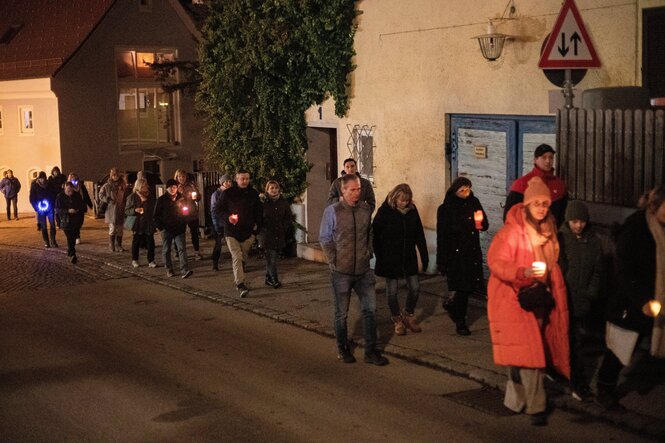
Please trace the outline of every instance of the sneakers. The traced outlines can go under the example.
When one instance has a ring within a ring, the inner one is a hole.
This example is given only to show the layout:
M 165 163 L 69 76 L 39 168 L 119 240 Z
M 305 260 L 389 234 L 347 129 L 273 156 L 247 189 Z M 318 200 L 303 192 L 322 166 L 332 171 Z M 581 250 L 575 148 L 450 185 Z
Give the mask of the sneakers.
M 198 261 L 203 259 L 202 255 L 198 252 L 200 251 L 195 251 L 194 258 L 194 259 Z
M 182 274 L 181 278 L 184 279 L 188 278 L 189 277 L 193 274 L 193 272 L 192 270 L 188 270 L 183 274 Z
M 133 259 L 131 263 L 133 268 L 138 268 L 140 266 L 138 261 L 134 260 Z
M 212 269 L 214 271 L 219 271 L 219 267 L 218 264 L 213 264 Z
M 392 320 L 394 324 L 394 331 L 395 335 L 401 336 L 406 335 L 406 327 L 403 321 L 401 316 L 397 316 L 395 317 L 391 317 Z
M 278 289 L 278 288 L 282 287 L 282 285 L 280 281 L 276 279 L 274 281 L 274 286 L 273 284 L 274 289 Z
M 241 283 L 236 286 L 239 293 L 239 297 L 242 298 L 243 298 L 247 297 L 249 293 L 249 289 L 247 287 L 244 283 Z
M 572 398 L 578 401 L 583 402 L 588 402 L 593 399 L 593 395 L 588 387 L 585 386 L 577 388 L 571 388 L 571 394 Z
M 414 314 L 412 313 L 403 312 L 402 315 L 402 320 L 405 327 L 409 330 L 416 333 L 422 332 L 422 328 L 417 324 L 416 319 Z
M 266 275 L 265 280 L 265 285 L 268 286 L 273 286 L 274 288 L 275 282 L 269 275 L 268 275 Z
M 153 261 L 152 261 L 148 264 L 149 268 L 156 268 L 157 266 L 157 264 Z
M 81 244 L 81 242 L 80 238 L 78 238 L 75 240 L 75 244 L 77 245 Z
M 373 364 L 379 366 L 383 366 L 388 364 L 388 360 L 377 351 L 372 351 L 374 352 L 366 353 L 364 357 L 364 362 L 369 364 Z
M 59 246 L 55 240 L 52 240 L 52 247 L 56 248 L 60 247 Z
M 76 264 L 77 263 L 77 259 L 76 255 L 72 255 L 74 256 L 71 256 L 70 260 L 72 264 Z
M 339 349 L 338 355 L 337 358 L 344 363 L 345 363 L 349 364 L 357 362 L 355 358 L 348 347 L 347 348 L 343 348 Z
M 470 336 L 471 332 L 464 321 L 461 321 L 456 324 L 456 333 L 461 336 Z
M 171 270 L 167 270 L 167 273 L 166 274 L 168 278 L 174 277 L 175 275 L 175 273 Z
M 50 248 L 50 244 L 49 243 L 45 243 L 44 246 L 44 248 Z

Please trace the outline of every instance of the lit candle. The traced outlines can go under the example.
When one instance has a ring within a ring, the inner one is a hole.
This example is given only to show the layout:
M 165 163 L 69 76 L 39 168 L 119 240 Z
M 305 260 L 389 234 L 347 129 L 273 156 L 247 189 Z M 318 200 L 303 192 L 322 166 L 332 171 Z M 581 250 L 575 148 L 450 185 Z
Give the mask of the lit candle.
M 661 303 L 656 300 L 652 300 L 648 302 L 649 308 L 653 316 L 654 317 L 658 316 L 661 310 Z
M 185 205 L 182 208 L 183 215 L 188 215 L 189 211 L 189 207 Z
M 195 191 L 194 191 L 191 193 L 191 197 L 194 201 L 197 197 L 197 192 Z
M 536 261 L 532 263 L 532 268 L 534 272 L 535 276 L 539 277 L 544 276 L 547 268 L 547 266 L 545 262 Z
M 230 219 L 233 225 L 237 224 L 238 220 L 238 214 L 232 214 L 230 215 Z
M 480 209 L 474 212 L 474 214 L 475 228 L 479 230 L 482 229 L 482 223 L 484 219 L 483 213 Z

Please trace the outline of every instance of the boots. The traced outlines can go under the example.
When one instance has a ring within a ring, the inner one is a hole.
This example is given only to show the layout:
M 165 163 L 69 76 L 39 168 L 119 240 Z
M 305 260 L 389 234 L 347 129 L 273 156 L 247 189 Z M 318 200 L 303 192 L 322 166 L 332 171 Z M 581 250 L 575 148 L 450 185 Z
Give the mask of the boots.
M 395 317 L 391 317 L 392 320 L 394 324 L 394 329 L 395 335 L 401 336 L 406 335 L 406 329 L 405 324 L 401 316 L 397 316 Z
M 401 316 L 403 320 L 403 322 L 407 329 L 413 332 L 417 333 L 422 332 L 422 328 L 417 324 L 414 314 L 410 314 L 404 311 L 403 311 Z
M 109 249 L 111 252 L 115 252 L 116 251 L 115 244 L 115 237 L 114 235 L 110 235 L 109 238 Z
M 116 242 L 117 246 L 116 247 L 116 251 L 123 252 L 125 251 L 121 244 L 122 242 L 122 236 L 120 236 L 116 235 Z
M 471 331 L 467 327 L 465 319 L 461 319 L 456 322 L 456 333 L 461 336 L 467 336 L 471 335 Z

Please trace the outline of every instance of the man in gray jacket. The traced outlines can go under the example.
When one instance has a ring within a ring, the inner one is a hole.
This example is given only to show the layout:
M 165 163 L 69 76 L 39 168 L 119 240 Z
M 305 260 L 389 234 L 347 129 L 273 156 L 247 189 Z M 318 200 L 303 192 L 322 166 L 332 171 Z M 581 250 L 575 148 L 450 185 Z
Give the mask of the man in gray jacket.
M 376 349 L 376 303 L 374 274 L 369 265 L 372 254 L 371 211 L 368 204 L 360 200 L 361 186 L 360 177 L 348 174 L 341 178 L 341 200 L 325 209 L 321 225 L 319 239 L 331 270 L 331 282 L 335 308 L 335 333 L 339 353 L 337 357 L 345 363 L 352 363 L 356 362 L 347 340 L 347 321 L 351 290 L 355 291 L 360 300 L 363 320 L 365 351 L 364 362 L 382 366 L 389 362 Z

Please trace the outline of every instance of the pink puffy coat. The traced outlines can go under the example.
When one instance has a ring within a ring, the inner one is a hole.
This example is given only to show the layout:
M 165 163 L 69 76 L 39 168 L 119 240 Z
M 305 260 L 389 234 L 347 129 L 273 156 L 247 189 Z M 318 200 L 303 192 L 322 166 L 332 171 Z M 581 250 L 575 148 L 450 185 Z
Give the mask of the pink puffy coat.
M 520 277 L 524 274 L 520 269 L 531 267 L 534 257 L 530 240 L 526 231 L 523 206 L 521 203 L 512 207 L 506 217 L 506 225 L 495 235 L 488 252 L 487 259 L 491 273 L 488 284 L 488 316 L 495 363 L 499 365 L 533 368 L 545 368 L 547 363 L 544 345 L 535 315 L 521 308 L 517 299 L 517 293 L 520 287 L 531 285 L 533 280 Z M 559 265 L 555 264 L 549 271 L 552 292 L 555 299 L 555 306 L 550 313 L 544 333 L 544 340 L 553 365 L 560 374 L 570 378 L 567 295 L 564 281 Z M 558 245 L 556 251 L 558 256 Z

